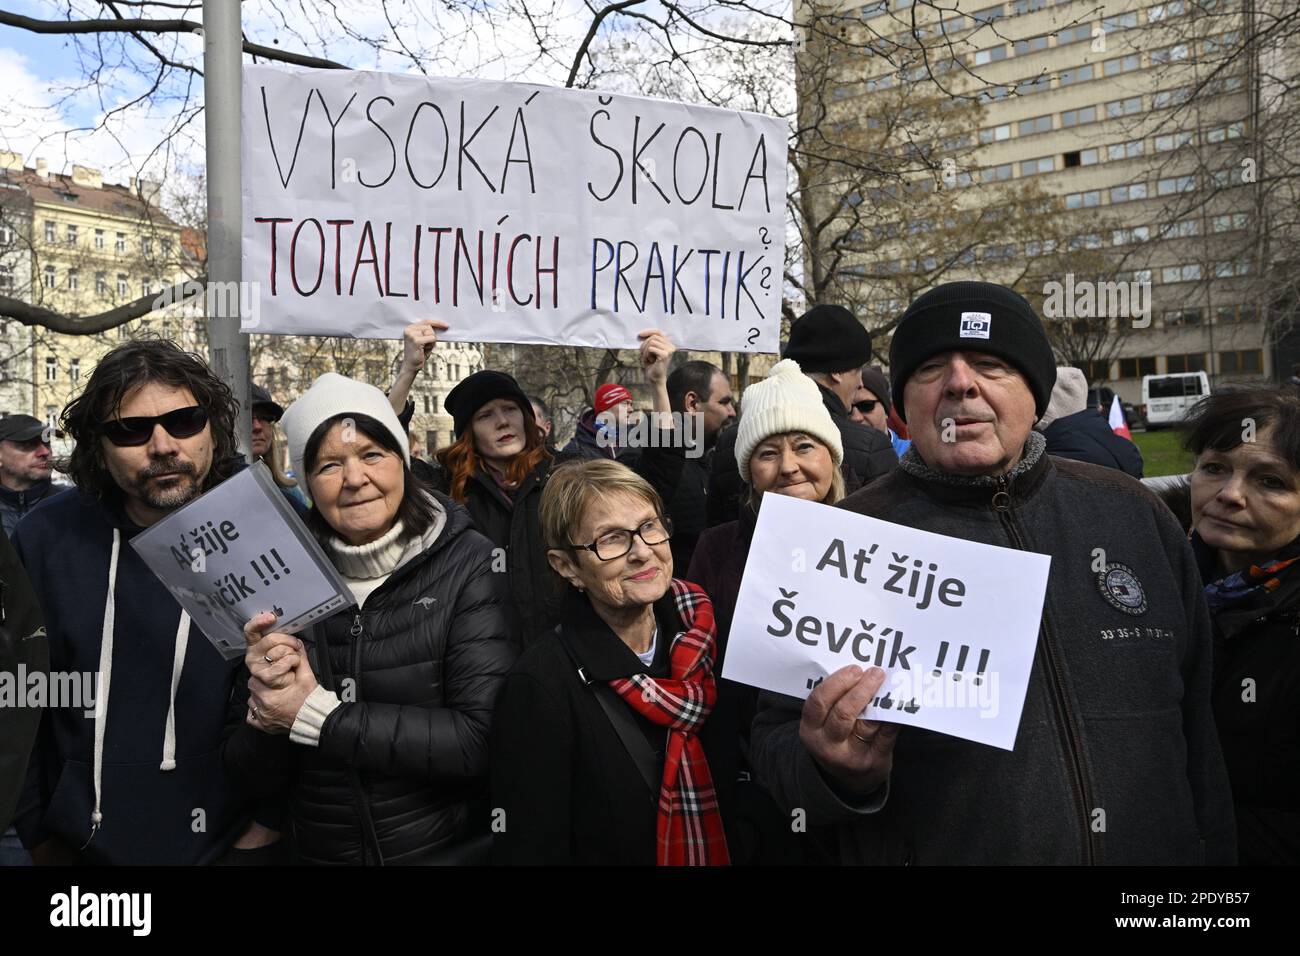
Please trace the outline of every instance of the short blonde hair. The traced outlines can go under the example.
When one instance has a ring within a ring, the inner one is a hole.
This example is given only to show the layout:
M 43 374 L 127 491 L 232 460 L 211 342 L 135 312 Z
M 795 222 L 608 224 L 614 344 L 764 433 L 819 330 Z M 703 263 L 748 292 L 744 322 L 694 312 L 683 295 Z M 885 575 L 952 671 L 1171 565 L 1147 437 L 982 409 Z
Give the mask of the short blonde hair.
M 791 432 L 782 434 L 803 434 L 818 445 L 826 447 L 832 458 L 832 474 L 831 485 L 826 496 L 821 503 L 829 505 L 835 505 L 846 497 L 846 485 L 841 467 L 835 463 L 833 450 L 818 438 L 805 432 Z M 746 501 L 751 507 L 757 509 L 762 494 L 749 483 Z M 765 437 L 763 441 L 780 435 L 770 435 Z
M 566 463 L 556 467 L 547 480 L 540 503 L 540 527 L 546 548 L 566 547 L 574 544 L 572 537 L 584 516 L 596 501 L 621 493 L 641 499 L 653 506 L 657 514 L 663 515 L 663 503 L 655 489 L 643 478 L 624 465 L 610 460 L 587 460 Z

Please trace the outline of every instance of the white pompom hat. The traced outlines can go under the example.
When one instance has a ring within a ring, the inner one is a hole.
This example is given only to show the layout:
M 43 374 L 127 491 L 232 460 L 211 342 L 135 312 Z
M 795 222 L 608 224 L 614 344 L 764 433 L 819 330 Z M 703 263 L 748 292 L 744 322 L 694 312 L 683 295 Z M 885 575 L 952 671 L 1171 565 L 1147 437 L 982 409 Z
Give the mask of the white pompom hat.
M 837 469 L 843 463 L 843 446 L 839 430 L 825 407 L 818 385 L 802 373 L 799 365 L 793 359 L 784 359 L 773 367 L 767 378 L 748 387 L 743 394 L 741 417 L 737 429 L 735 452 L 740 472 L 746 483 L 750 480 L 750 458 L 759 443 L 773 435 L 801 431 L 828 446 Z
M 308 441 L 315 430 L 324 422 L 338 415 L 359 414 L 375 419 L 391 433 L 397 442 L 405 462 L 409 467 L 410 458 L 408 437 L 387 397 L 377 387 L 331 372 L 321 375 L 306 393 L 288 407 L 280 423 L 286 435 L 292 467 L 295 475 L 305 488 L 306 478 L 303 459 Z

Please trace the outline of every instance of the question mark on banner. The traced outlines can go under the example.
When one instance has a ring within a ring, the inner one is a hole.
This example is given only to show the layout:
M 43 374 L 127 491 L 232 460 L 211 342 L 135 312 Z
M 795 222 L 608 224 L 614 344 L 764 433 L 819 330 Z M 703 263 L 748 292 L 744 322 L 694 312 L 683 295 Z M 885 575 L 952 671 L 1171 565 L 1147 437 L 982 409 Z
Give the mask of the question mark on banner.
M 747 340 L 747 345 L 752 345 L 760 333 L 760 329 L 751 326 Z
M 760 240 L 765 248 L 769 247 L 771 244 L 771 240 L 769 236 L 769 231 L 767 227 L 761 227 L 759 230 Z
M 769 266 L 764 266 L 759 284 L 765 291 L 770 289 L 769 283 L 772 272 L 772 268 Z

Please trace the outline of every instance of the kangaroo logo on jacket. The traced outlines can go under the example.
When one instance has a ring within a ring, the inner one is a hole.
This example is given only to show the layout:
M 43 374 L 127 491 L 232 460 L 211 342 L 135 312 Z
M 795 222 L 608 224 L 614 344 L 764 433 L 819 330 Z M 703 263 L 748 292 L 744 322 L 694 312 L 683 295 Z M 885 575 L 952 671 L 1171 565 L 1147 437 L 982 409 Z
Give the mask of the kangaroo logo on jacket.
M 1133 570 L 1124 564 L 1110 563 L 1097 576 L 1098 587 L 1102 595 L 1111 606 L 1127 614 L 1135 616 L 1144 614 L 1148 609 L 1147 598 L 1142 584 Z

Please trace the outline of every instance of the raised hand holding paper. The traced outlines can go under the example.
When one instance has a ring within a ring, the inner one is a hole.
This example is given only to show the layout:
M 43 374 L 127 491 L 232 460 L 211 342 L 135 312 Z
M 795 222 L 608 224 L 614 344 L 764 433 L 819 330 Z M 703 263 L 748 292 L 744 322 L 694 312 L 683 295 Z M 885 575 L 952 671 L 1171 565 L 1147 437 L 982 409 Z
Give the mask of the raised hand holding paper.
M 130 543 L 222 655 L 228 659 L 244 656 L 246 645 L 243 625 L 259 612 L 270 611 L 278 617 L 274 630 L 291 635 L 351 604 L 350 592 L 328 559 L 287 504 L 265 465 L 259 461 L 133 538 Z
M 1031 671 L 1050 562 L 1048 556 L 975 543 L 916 530 L 799 499 L 769 494 L 764 497 L 737 603 L 722 677 L 804 699 L 827 675 L 847 665 L 879 666 L 887 672 L 885 684 L 861 717 L 917 726 L 1012 750 Z

